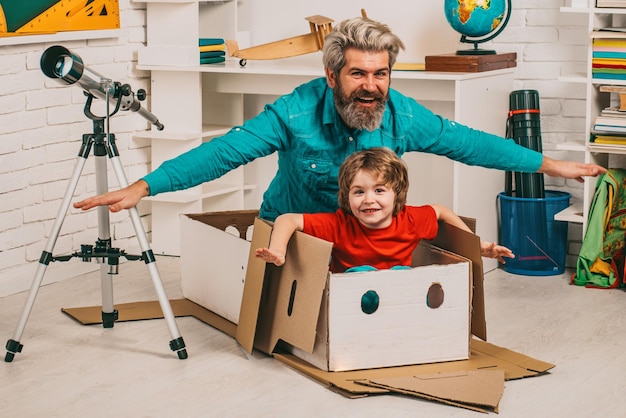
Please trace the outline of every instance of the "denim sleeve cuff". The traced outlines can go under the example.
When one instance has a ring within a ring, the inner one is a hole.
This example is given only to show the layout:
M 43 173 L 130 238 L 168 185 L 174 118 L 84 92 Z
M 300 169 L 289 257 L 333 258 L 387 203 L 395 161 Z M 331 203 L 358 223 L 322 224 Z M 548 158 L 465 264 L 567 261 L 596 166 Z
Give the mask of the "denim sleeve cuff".
M 170 179 L 164 171 L 165 170 L 157 170 L 153 172 L 148 174 L 142 178 L 148 184 L 150 196 L 154 196 L 160 193 L 171 191 Z

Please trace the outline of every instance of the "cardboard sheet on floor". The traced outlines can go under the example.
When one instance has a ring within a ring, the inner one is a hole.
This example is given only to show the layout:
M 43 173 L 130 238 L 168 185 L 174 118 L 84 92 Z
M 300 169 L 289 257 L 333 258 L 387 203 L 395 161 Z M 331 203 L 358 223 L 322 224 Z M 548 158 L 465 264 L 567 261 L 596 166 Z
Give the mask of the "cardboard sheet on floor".
M 237 325 L 227 320 L 197 304 L 187 299 L 174 299 L 170 301 L 173 313 L 177 317 L 191 316 L 221 331 L 234 338 L 236 333 Z M 115 304 L 114 306 L 118 311 L 118 318 L 116 322 L 157 319 L 163 319 L 164 316 L 158 301 L 142 301 L 129 303 Z M 84 325 L 89 325 L 102 324 L 102 310 L 101 306 L 88 306 L 90 307 L 62 308 L 61 311 L 74 319 Z
M 551 363 L 545 362 L 478 339 L 471 339 L 471 359 L 458 361 L 342 372 L 327 372 L 311 365 L 296 356 L 286 353 L 275 353 L 273 357 L 325 385 L 330 389 L 347 397 L 354 398 L 391 392 L 409 395 L 483 412 L 497 412 L 497 407 L 504 388 L 504 381 L 541 375 L 554 367 Z M 500 373 L 491 374 L 481 373 L 487 371 Z
M 504 372 L 500 370 L 478 370 L 433 374 L 371 379 L 364 382 L 364 384 L 382 388 L 395 392 L 440 402 L 480 412 L 498 412 L 498 407 L 504 388 Z M 476 388 L 482 388 L 478 392 Z
M 343 396 L 355 398 L 378 394 L 399 393 L 468 409 L 484 412 L 497 412 L 498 403 L 504 389 L 504 381 L 541 375 L 554 367 L 554 365 L 478 339 L 471 339 L 471 359 L 458 361 L 342 372 L 327 372 L 313 366 L 293 355 L 286 353 L 273 353 L 276 359 L 307 375 Z M 234 338 L 236 334 L 236 325 L 187 299 L 176 299 L 170 301 L 174 315 L 178 317 L 191 316 L 221 331 Z M 146 301 L 119 304 L 115 306 L 119 314 L 118 322 L 164 318 L 158 301 Z M 63 308 L 63 312 L 84 325 L 102 324 L 100 305 L 91 307 Z

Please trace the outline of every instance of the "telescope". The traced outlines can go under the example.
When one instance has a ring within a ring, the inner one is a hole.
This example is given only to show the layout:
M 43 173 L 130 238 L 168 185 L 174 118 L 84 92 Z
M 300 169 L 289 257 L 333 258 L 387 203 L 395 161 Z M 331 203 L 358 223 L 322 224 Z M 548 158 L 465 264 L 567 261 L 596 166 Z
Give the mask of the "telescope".
M 130 86 L 113 81 L 86 67 L 80 57 L 61 46 L 51 46 L 41 56 L 41 69 L 46 76 L 67 85 L 78 84 L 87 97 L 83 112 L 93 123 L 93 132 L 84 133 L 74 169 L 45 247 L 41 254 L 31 289 L 13 337 L 6 342 L 5 362 L 11 362 L 16 354 L 22 351 L 20 340 L 33 306 L 35 298 L 49 264 L 55 261 L 67 261 L 78 256 L 85 262 L 97 261 L 101 264 L 102 324 L 104 328 L 112 328 L 120 316 L 113 301 L 113 286 L 111 275 L 118 274 L 119 261 L 121 257 L 144 261 L 152 278 L 162 312 L 169 328 L 171 339 L 168 346 L 183 360 L 188 357 L 184 341 L 179 333 L 170 302 L 165 292 L 156 264 L 156 260 L 136 207 L 129 208 L 130 219 L 142 251 L 141 255 L 129 255 L 123 250 L 112 246 L 109 212 L 105 206 L 98 206 L 98 238 L 95 245 L 81 244 L 81 250 L 70 255 L 54 256 L 53 251 L 88 157 L 93 150 L 95 165 L 96 193 L 101 194 L 108 192 L 107 160 L 111 160 L 120 188 L 129 187 L 115 142 L 115 135 L 109 132 L 109 118 L 121 109 L 137 112 L 159 130 L 165 128 L 154 115 L 141 107 L 140 101 L 145 99 L 145 91 L 139 90 L 136 97 Z M 106 116 L 95 116 L 90 109 L 94 98 L 105 99 Z M 115 108 L 110 111 L 110 103 Z
M 78 84 L 86 94 L 111 102 L 116 106 L 116 110 L 128 110 L 138 113 L 159 130 L 164 130 L 164 125 L 159 122 L 156 116 L 142 107 L 140 101 L 145 100 L 146 95 L 145 90 L 141 89 L 135 94 L 132 90 L 130 85 L 112 81 L 85 66 L 80 56 L 71 52 L 66 47 L 55 45 L 45 50 L 41 57 L 40 64 L 42 72 L 48 77 L 67 85 Z

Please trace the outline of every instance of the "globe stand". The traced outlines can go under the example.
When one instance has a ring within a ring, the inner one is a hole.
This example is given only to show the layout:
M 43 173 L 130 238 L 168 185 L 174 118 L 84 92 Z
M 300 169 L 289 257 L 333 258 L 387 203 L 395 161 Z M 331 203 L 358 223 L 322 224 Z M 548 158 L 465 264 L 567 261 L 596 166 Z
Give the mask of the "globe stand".
M 489 55 L 496 54 L 496 50 L 479 49 L 478 46 L 479 42 L 474 42 L 474 48 L 472 49 L 462 50 L 458 50 L 456 51 L 456 55 L 461 55 L 465 56 L 470 55 Z M 469 41 L 464 41 L 464 35 L 461 39 L 461 42 L 471 42 Z
M 512 10 L 512 0 L 506 0 L 505 6 L 504 18 L 497 27 L 492 28 L 492 30 L 487 33 L 485 30 L 483 37 L 473 38 L 469 39 L 467 35 L 463 34 L 463 30 L 455 26 L 448 16 L 448 21 L 452 26 L 456 30 L 461 34 L 460 42 L 463 43 L 473 44 L 475 48 L 464 50 L 457 50 L 456 55 L 468 56 L 481 55 L 491 55 L 496 54 L 496 50 L 480 49 L 478 48 L 478 44 L 487 42 L 498 36 L 506 27 L 510 18 Z M 446 10 L 458 7 L 458 3 L 453 0 L 446 0 L 444 6 Z

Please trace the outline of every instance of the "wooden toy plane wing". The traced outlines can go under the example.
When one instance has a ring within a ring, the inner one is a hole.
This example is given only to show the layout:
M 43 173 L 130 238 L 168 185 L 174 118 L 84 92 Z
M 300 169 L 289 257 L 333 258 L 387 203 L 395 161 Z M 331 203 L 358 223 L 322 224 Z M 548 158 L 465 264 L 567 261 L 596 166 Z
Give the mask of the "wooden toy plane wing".
M 297 36 L 240 50 L 236 41 L 227 39 L 226 44 L 229 56 L 240 58 L 239 64 L 244 67 L 248 59 L 259 60 L 268 60 L 284 58 L 302 55 L 319 51 L 323 48 L 325 36 L 332 30 L 332 19 L 322 16 L 317 15 L 304 18 L 309 22 L 310 29 L 310 33 Z

